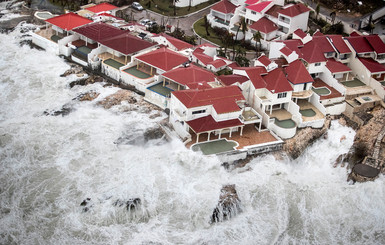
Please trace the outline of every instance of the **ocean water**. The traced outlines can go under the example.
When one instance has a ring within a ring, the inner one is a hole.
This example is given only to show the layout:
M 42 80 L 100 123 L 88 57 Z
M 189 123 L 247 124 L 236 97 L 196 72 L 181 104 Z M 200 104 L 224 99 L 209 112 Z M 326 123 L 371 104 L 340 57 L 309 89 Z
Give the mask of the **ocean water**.
M 51 53 L 19 45 L 20 40 L 29 39 L 22 32 L 34 26 L 23 24 L 10 33 L 0 35 L 0 244 L 385 244 L 385 180 L 383 176 L 372 182 L 350 185 L 346 182 L 347 170 L 341 167 L 333 168 L 334 162 L 340 154 L 346 153 L 352 145 L 355 133 L 352 129 L 333 122 L 326 139 L 319 139 L 296 160 L 285 159 L 277 160 L 271 155 L 256 157 L 245 168 L 226 171 L 216 157 L 206 157 L 188 150 L 176 139 L 170 142 L 152 141 L 145 144 L 121 145 L 113 143 L 124 134 L 138 134 L 155 125 L 163 116 L 151 119 L 150 114 L 137 111 L 126 111 L 122 105 L 107 110 L 97 105 L 98 101 L 118 90 L 97 84 L 69 88 L 68 84 L 77 77 L 59 77 L 69 66 L 62 59 Z M 210 225 L 210 216 L 218 201 L 221 187 L 227 184 L 235 184 L 242 206 L 242 212 L 230 220 Z M 47 116 L 42 113 L 47 110 L 57 110 L 69 102 L 74 109 L 68 116 Z M 133 198 L 141 198 L 141 203 L 136 210 L 127 211 L 124 206 L 114 205 L 117 200 L 125 201 Z M 101 93 L 95 101 L 87 102 L 74 101 L 75 96 L 91 90 Z M 86 213 L 80 203 L 87 198 L 91 198 Z M 347 139 L 339 142 L 344 134 Z

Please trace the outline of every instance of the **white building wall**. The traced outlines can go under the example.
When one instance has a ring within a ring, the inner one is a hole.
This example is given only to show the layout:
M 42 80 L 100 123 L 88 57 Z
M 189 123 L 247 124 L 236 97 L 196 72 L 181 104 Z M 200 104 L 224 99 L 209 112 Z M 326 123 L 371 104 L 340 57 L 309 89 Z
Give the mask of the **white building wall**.
M 278 42 L 271 42 L 270 45 L 269 55 L 268 58 L 271 59 L 277 58 L 281 57 L 282 53 L 279 50 L 283 48 L 285 45 L 284 43 Z
M 289 30 L 289 33 L 293 33 L 295 30 L 300 29 L 304 31 L 307 31 L 307 27 L 309 15 L 309 11 L 301 14 L 297 16 L 291 18 Z
M 310 63 L 307 68 L 309 73 L 311 74 L 318 73 L 322 73 L 325 69 L 326 62 L 319 62 L 322 63 L 318 66 L 314 65 L 317 63 Z

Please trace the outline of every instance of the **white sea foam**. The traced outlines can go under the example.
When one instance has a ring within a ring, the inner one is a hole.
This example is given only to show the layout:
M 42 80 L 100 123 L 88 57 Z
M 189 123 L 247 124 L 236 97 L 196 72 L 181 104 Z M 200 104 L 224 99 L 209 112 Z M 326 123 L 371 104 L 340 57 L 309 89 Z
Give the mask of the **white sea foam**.
M 0 244 L 146 244 L 150 243 L 173 244 L 385 244 L 385 177 L 364 184 L 348 185 L 346 169 L 332 166 L 338 155 L 348 152 L 355 134 L 353 130 L 333 122 L 327 139 L 317 140 L 298 160 L 276 160 L 271 154 L 258 157 L 248 164 L 250 170 L 227 172 L 215 157 L 205 157 L 187 150 L 179 140 L 158 144 L 154 142 L 138 145 L 118 145 L 113 143 L 125 132 L 138 132 L 154 126 L 156 121 L 144 113 L 102 109 L 96 102 L 110 94 L 116 92 L 118 88 L 104 88 L 99 84 L 69 88 L 70 79 L 58 76 L 70 67 L 60 58 L 48 52 L 18 46 L 21 36 L 17 28 L 13 33 L 0 35 L 0 71 L 1 75 L 0 90 Z M 225 184 L 235 184 L 242 204 L 242 212 L 231 220 L 216 224 L 209 224 L 211 214 L 217 203 L 221 187 Z M 112 205 L 117 200 L 127 200 L 131 198 L 140 198 L 142 203 L 137 211 L 127 212 L 125 208 Z M 43 116 L 45 110 L 54 110 L 71 101 L 76 109 L 67 116 Z M 96 101 L 87 102 L 72 101 L 79 94 L 91 90 L 102 93 Z M 92 204 L 87 212 L 83 212 L 80 203 L 89 196 Z M 343 134 L 347 138 L 340 143 Z

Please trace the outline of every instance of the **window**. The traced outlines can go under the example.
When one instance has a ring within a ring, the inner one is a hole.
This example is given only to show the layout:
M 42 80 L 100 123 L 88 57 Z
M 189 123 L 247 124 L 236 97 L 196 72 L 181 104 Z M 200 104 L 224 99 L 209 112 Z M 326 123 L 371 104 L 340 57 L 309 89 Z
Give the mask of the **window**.
M 319 62 L 315 63 L 315 66 L 320 66 L 321 64 L 322 63 Z
M 198 114 L 205 113 L 206 112 L 205 108 L 204 110 L 200 110 L 194 111 L 192 113 L 193 115 Z
M 255 11 L 251 11 L 251 14 L 256 15 L 256 12 Z
M 282 92 L 284 93 L 278 93 L 278 98 L 285 98 L 287 96 L 287 92 Z

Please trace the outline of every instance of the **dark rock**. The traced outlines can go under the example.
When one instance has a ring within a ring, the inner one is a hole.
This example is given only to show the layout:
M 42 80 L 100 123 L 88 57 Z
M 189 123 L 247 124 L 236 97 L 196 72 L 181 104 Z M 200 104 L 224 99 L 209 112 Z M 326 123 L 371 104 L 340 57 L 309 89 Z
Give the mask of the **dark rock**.
M 235 188 L 235 185 L 227 185 L 222 188 L 217 207 L 215 208 L 211 217 L 211 222 L 221 222 L 225 220 L 229 219 L 241 212 L 240 201 Z
M 88 212 L 93 205 L 91 202 L 91 198 L 87 198 L 85 199 L 81 202 L 80 206 L 84 206 L 83 207 L 82 211 L 84 212 Z
M 60 110 L 55 110 L 49 111 L 47 110 L 43 112 L 44 115 L 49 116 L 57 116 L 62 115 L 60 116 L 65 116 L 71 113 L 74 109 L 72 105 L 73 104 L 64 104 Z
M 141 199 L 139 198 L 131 198 L 126 201 L 121 200 L 119 199 L 114 202 L 113 205 L 116 206 L 120 207 L 125 206 L 125 208 L 129 211 L 133 211 L 137 209 L 138 205 L 142 204 L 141 203 Z
M 162 138 L 164 135 L 164 131 L 159 127 L 155 127 L 153 128 L 148 128 L 144 133 L 144 140 L 147 141 L 151 140 L 158 139 Z
M 74 100 L 85 101 L 91 101 L 97 98 L 97 97 L 101 94 L 93 91 L 88 91 L 90 92 L 87 92 L 83 94 L 81 94 L 75 98 L 74 99 Z
M 82 67 L 79 65 L 75 64 L 71 64 L 70 70 L 69 68 L 67 71 L 60 75 L 60 77 L 65 77 L 72 74 L 79 74 L 84 72 Z

